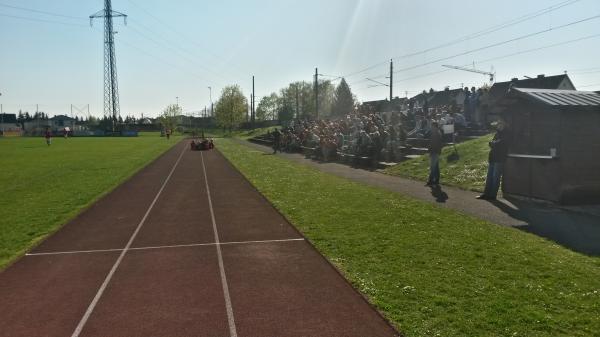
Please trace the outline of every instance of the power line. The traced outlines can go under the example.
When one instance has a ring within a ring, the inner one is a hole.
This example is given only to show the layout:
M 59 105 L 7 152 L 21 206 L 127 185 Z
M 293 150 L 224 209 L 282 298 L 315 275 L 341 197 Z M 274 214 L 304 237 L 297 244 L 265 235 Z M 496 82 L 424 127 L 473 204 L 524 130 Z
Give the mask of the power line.
M 201 45 L 196 42 L 195 41 L 179 31 L 171 25 L 165 22 L 132 0 L 127 1 L 138 8 L 153 19 L 167 28 L 177 35 L 183 40 L 187 41 L 190 44 L 200 47 L 203 51 L 205 53 L 216 59 L 222 60 L 222 57 L 213 53 L 204 46 Z M 229 65 L 237 68 L 240 70 L 244 70 L 235 64 L 236 63 L 229 62 Z
M 574 43 L 586 40 L 600 37 L 600 33 L 587 36 L 583 37 L 574 39 L 552 44 L 525 50 L 500 56 L 482 60 L 476 61 L 475 62 L 463 65 L 464 66 L 469 66 L 473 64 L 479 64 L 499 60 L 524 54 L 538 51 L 555 47 Z M 395 80 L 394 83 L 403 82 L 407 81 L 431 76 L 436 75 L 447 72 L 452 71 L 452 69 L 444 69 L 442 70 L 434 71 L 406 78 Z M 586 68 L 581 70 L 587 70 L 600 69 L 600 68 Z M 361 89 L 366 89 L 370 87 L 361 88 Z
M 594 84 L 590 84 L 579 86 L 577 87 L 581 88 L 592 87 L 596 86 L 600 86 L 600 83 L 596 83 Z
M 455 40 L 422 50 L 395 57 L 392 59 L 400 59 L 420 55 L 435 50 L 440 49 L 471 40 L 515 25 L 538 17 L 542 15 L 550 13 L 564 7 L 577 3 L 582 0 L 568 0 L 535 12 L 530 13 L 515 19 L 510 20 L 501 24 L 494 26 L 485 29 L 462 37 Z M 380 66 L 388 64 L 388 61 L 386 60 L 352 73 L 343 76 L 347 78 L 362 73 Z
M 504 56 L 495 57 L 484 60 L 474 62 L 474 64 L 477 64 L 489 62 L 510 57 L 523 54 L 542 50 L 563 45 L 574 43 L 589 39 L 600 37 L 600 34 L 594 34 L 588 36 L 561 42 L 539 47 L 534 48 L 509 54 L 503 55 Z
M 171 67 L 179 70 L 186 74 L 191 75 L 198 78 L 203 80 L 206 81 L 205 77 L 196 73 L 189 71 L 189 69 L 185 68 L 179 66 L 169 62 L 138 47 L 128 42 L 123 39 L 120 39 L 119 42 L 133 49 L 137 50 L 137 51 L 162 63 Z M 206 83 L 211 83 L 207 81 Z
M 129 27 L 133 32 L 150 41 L 160 47 L 166 47 L 170 50 L 179 54 L 180 56 L 181 57 L 205 70 L 205 71 L 210 73 L 220 80 L 215 81 L 217 82 L 221 82 L 219 84 L 223 85 L 225 83 L 220 81 L 221 80 L 225 80 L 226 82 L 228 81 L 223 78 L 216 72 L 207 67 L 202 65 L 196 64 L 197 61 L 192 58 L 191 58 L 177 50 L 175 50 L 163 44 L 162 44 L 153 38 L 138 30 L 134 28 L 130 27 Z
M 57 24 L 69 26 L 85 27 L 89 27 L 88 26 L 83 24 L 69 23 L 51 20 L 42 19 L 27 17 L 11 15 L 0 13 L 0 16 L 17 19 L 35 22 L 40 22 L 44 23 Z
M 402 72 L 426 66 L 432 64 L 473 53 L 514 42 L 557 30 L 592 20 L 600 18 L 600 15 L 596 15 L 589 17 L 576 21 L 565 24 L 554 28 L 550 28 L 539 31 L 532 33 L 527 34 L 514 38 L 482 47 L 470 50 L 449 56 L 430 61 L 420 64 L 400 69 L 395 72 L 396 73 Z
M 199 75 L 189 71 L 188 69 L 184 70 L 178 66 L 170 63 L 132 44 L 120 39 L 120 42 L 156 60 L 179 70 L 188 74 L 192 74 L 192 75 L 201 79 L 206 80 L 206 77 Z M 84 27 L 88 29 L 89 25 L 57 21 L 53 20 L 41 19 L 29 17 L 17 16 L 0 13 L 0 16 L 29 21 L 63 25 L 69 26 Z M 149 37 L 145 34 L 141 32 L 136 29 L 131 29 L 136 33 L 154 42 L 160 46 L 159 42 Z M 69 17 L 69 16 L 53 13 L 47 12 L 48 15 L 52 14 L 53 16 Z M 28 11 L 35 12 L 43 12 L 41 11 L 27 9 Z M 222 85 L 224 82 L 217 81 Z M 103 33 L 96 29 L 94 30 L 98 32 Z M 129 27 L 130 29 L 133 27 Z
M 600 37 L 600 34 L 591 35 L 579 38 L 561 42 L 539 47 L 534 48 L 504 55 L 483 60 L 476 61 L 472 63 L 463 65 L 464 66 L 468 66 L 474 64 L 480 64 L 507 58 L 512 57 L 519 55 L 538 51 L 555 47 L 569 44 L 586 40 Z M 446 72 L 451 71 L 451 68 L 442 70 L 431 72 L 424 74 L 402 79 L 395 81 L 395 83 L 415 79 L 431 76 Z
M 569 72 L 572 72 L 587 71 L 600 69 L 600 67 L 592 67 L 590 68 L 584 68 L 572 69 L 568 69 Z
M 0 6 L 3 7 L 29 12 L 42 14 L 52 16 L 65 18 L 72 19 L 81 20 L 88 19 L 83 17 L 78 17 L 72 16 L 56 13 L 44 11 L 28 8 L 10 5 L 2 3 L 0 3 Z
M 581 0 L 569 0 L 533 13 L 524 16 L 493 27 L 491 27 L 482 31 L 471 34 L 453 41 L 420 51 L 396 57 L 394 59 L 406 58 L 422 54 L 438 49 L 453 45 L 458 43 L 463 42 L 479 37 L 498 31 L 503 29 L 532 19 L 551 12 L 580 1 Z
M 579 72 L 569 72 L 570 74 L 579 75 L 583 75 L 599 73 L 600 71 L 599 67 L 598 69 L 597 67 L 596 70 L 587 71 Z
M 171 39 L 166 38 L 160 34 L 144 25 L 138 20 L 133 19 L 132 21 L 136 22 L 138 26 L 149 32 L 153 34 L 160 39 L 166 43 L 162 46 L 168 46 L 175 49 L 179 50 L 181 55 L 185 57 L 192 62 L 198 65 L 206 71 L 211 73 L 215 75 L 219 78 L 224 80 L 228 82 L 222 75 L 207 67 L 196 62 L 197 57 L 194 53 L 178 44 L 173 42 Z M 241 82 L 245 81 L 235 76 L 227 76 L 227 77 Z M 152 41 L 159 46 L 161 46 L 160 42 L 155 40 L 154 38 L 151 38 Z M 146 39 L 149 37 L 145 34 L 143 34 Z M 142 35 L 140 31 L 135 32 Z

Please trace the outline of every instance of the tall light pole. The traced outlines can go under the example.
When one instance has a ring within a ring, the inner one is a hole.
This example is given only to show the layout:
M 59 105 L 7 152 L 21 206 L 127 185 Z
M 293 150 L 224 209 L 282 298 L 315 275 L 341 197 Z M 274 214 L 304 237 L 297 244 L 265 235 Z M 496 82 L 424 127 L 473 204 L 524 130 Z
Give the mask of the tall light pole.
M 4 116 L 2 104 L 0 102 L 0 123 L 2 126 L 2 130 L 1 130 L 3 133 L 4 129 Z M 0 92 L 0 96 L 2 95 Z
M 211 108 L 210 113 L 211 117 L 213 116 L 213 112 L 214 106 L 212 100 L 212 87 L 210 86 L 208 87 L 209 91 L 209 97 L 211 105 Z

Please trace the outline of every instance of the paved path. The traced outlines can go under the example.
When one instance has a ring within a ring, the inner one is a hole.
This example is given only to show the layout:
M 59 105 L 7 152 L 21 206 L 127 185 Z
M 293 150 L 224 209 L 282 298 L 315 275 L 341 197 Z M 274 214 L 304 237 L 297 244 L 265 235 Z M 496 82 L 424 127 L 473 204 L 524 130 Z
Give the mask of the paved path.
M 515 227 L 552 240 L 570 249 L 587 254 L 600 256 L 600 206 L 582 207 L 569 209 L 559 208 L 547 204 L 535 203 L 514 198 L 490 202 L 474 199 L 479 193 L 443 186 L 439 189 L 432 189 L 424 186 L 424 182 L 387 175 L 338 163 L 324 163 L 308 159 L 303 154 L 289 153 L 280 153 L 279 156 L 295 162 L 315 168 L 321 171 L 405 195 L 444 207 L 449 208 L 501 225 Z M 237 140 L 242 144 L 266 153 L 272 153 L 272 148 L 245 141 Z
M 344 279 L 218 152 L 192 152 L 182 142 L 97 203 L 0 274 L 0 336 L 333 336 L 394 336 L 398 334 Z

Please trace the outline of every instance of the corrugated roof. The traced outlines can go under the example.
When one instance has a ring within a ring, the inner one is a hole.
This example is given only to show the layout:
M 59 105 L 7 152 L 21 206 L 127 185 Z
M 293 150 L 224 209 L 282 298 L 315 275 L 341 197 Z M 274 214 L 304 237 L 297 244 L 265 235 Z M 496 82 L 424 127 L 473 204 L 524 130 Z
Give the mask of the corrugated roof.
M 520 79 L 516 81 L 497 82 L 492 86 L 490 90 L 490 94 L 494 97 L 499 98 L 505 95 L 512 84 L 512 88 L 536 88 L 555 89 L 559 88 L 560 84 L 566 79 L 571 83 L 569 76 L 565 74 L 560 75 L 546 76 L 541 76 L 534 78 Z
M 512 91 L 545 104 L 555 106 L 600 106 L 600 94 L 594 92 L 588 91 L 560 90 L 542 89 L 520 88 L 513 88 Z

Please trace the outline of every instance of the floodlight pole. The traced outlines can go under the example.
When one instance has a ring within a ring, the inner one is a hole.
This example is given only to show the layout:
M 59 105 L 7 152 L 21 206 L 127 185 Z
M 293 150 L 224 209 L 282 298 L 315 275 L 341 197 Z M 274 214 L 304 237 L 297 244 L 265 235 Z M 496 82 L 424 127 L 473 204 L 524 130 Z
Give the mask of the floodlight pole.
M 319 112 L 319 101 L 318 96 L 319 92 L 318 75 L 318 68 L 315 68 L 315 74 L 314 78 L 315 82 L 314 88 L 315 92 L 315 106 L 316 116 L 316 120 L 318 120 Z

